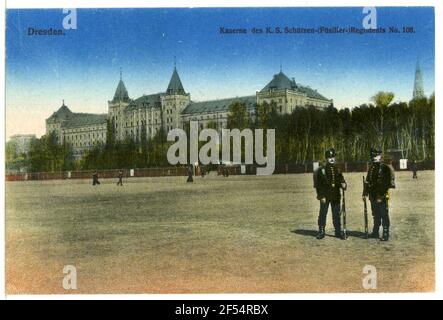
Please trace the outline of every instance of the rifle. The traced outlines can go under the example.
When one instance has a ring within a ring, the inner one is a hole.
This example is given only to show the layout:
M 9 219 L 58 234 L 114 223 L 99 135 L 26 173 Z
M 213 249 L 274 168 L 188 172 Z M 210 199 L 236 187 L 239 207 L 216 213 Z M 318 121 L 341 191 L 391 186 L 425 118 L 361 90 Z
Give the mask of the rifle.
M 341 212 L 340 214 L 343 220 L 343 239 L 346 240 L 347 238 L 346 220 L 346 208 L 345 195 L 345 191 L 346 190 L 342 189 L 342 205 Z
M 365 238 L 368 238 L 368 218 L 367 203 L 365 195 L 363 198 L 364 206 L 364 222 L 365 234 Z M 365 189 L 365 178 L 363 175 L 363 190 L 366 190 Z M 364 195 L 364 191 L 363 192 Z

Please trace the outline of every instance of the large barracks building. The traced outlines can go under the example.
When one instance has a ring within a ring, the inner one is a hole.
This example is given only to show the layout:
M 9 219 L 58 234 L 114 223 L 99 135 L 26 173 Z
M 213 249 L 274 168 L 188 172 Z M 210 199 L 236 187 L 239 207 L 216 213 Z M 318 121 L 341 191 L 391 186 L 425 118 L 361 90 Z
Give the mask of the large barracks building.
M 112 100 L 108 101 L 108 114 L 74 113 L 64 104 L 46 120 L 46 133 L 55 132 L 60 143 L 66 142 L 72 146 L 75 155 L 78 159 L 90 148 L 99 143 L 106 142 L 107 120 L 113 125 L 116 139 L 121 140 L 128 138 L 141 139 L 141 135 L 145 134 L 147 139 L 154 136 L 162 127 L 167 131 L 175 128 L 182 128 L 190 121 L 198 121 L 201 129 L 210 126 L 219 130 L 226 128 L 229 110 L 229 106 L 236 101 L 243 102 L 246 106 L 249 116 L 253 118 L 256 110 L 256 105 L 266 102 L 276 104 L 278 113 L 285 114 L 290 113 L 296 107 L 314 106 L 320 108 L 329 107 L 333 101 L 323 96 L 315 90 L 295 82 L 294 78 L 290 79 L 280 70 L 266 86 L 254 95 L 224 99 L 199 102 L 192 101 L 190 93 L 185 90 L 175 66 L 167 89 L 163 92 L 141 96 L 135 99 L 131 99 L 121 76 Z

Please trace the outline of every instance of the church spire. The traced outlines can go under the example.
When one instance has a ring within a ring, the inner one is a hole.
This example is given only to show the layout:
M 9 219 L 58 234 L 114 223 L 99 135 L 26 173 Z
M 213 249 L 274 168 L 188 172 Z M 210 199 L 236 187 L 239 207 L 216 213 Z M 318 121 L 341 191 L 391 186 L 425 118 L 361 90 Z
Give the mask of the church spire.
M 418 99 L 425 98 L 424 91 L 423 82 L 422 73 L 419 62 L 417 59 L 415 74 L 415 77 L 413 95 L 413 100 Z

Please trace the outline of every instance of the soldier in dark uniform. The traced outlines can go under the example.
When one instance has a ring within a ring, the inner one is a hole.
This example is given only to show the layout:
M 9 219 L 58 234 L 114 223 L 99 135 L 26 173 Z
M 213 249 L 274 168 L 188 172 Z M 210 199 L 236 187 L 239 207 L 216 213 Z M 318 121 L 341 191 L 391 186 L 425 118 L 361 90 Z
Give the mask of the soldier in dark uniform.
M 187 182 L 193 182 L 193 166 L 190 164 L 188 167 L 188 172 L 187 170 L 188 176 Z
M 123 176 L 123 171 L 121 170 L 119 170 L 118 175 L 118 179 L 119 179 L 117 183 L 117 186 L 123 186 L 122 180 Z
M 393 174 L 390 167 L 381 161 L 381 157 L 382 151 L 371 147 L 370 155 L 371 157 L 371 161 L 365 181 L 363 193 L 363 197 L 369 197 L 373 219 L 373 230 L 369 237 L 379 239 L 379 229 L 382 224 L 383 228 L 382 238 L 379 240 L 385 241 L 389 241 L 389 231 L 390 225 L 388 201 L 389 201 L 389 189 L 395 187 L 393 184 Z
M 225 166 L 224 164 L 220 164 L 219 166 L 219 170 L 224 178 L 225 176 L 226 178 L 226 173 Z
M 314 174 L 316 193 L 317 191 L 317 198 L 320 202 L 320 209 L 318 219 L 318 223 L 319 231 L 317 239 L 323 239 L 325 236 L 326 219 L 329 206 L 331 206 L 333 223 L 335 230 L 335 236 L 343 239 L 344 235 L 342 234 L 340 216 L 340 211 L 341 189 L 346 190 L 346 183 L 342 174 L 335 164 L 335 157 L 336 153 L 334 149 L 331 148 L 325 151 L 326 165 L 319 168 Z
M 413 172 L 413 179 L 417 179 L 418 177 L 417 178 L 417 173 L 418 169 L 416 161 L 414 160 L 412 164 L 411 168 Z
M 92 176 L 93 182 L 92 184 L 95 186 L 96 185 L 100 185 L 98 174 L 97 170 L 96 172 L 95 170 Z

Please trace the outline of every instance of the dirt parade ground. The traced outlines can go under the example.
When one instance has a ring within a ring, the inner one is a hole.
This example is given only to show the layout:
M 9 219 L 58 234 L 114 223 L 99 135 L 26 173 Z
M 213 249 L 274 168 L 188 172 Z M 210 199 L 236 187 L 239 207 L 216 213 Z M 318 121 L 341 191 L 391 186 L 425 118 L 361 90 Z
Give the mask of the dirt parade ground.
M 333 237 L 332 219 L 329 211 L 325 240 L 316 240 L 319 203 L 316 199 L 311 174 L 260 176 L 230 176 L 226 178 L 212 174 L 203 178 L 194 176 L 194 183 L 186 183 L 186 177 L 136 178 L 124 179 L 122 187 L 116 185 L 117 179 L 102 179 L 100 186 L 92 186 L 90 180 L 72 180 L 13 182 L 6 182 L 6 278 L 7 294 L 46 293 L 292 293 L 305 292 L 368 292 L 362 285 L 363 268 L 368 265 L 375 266 L 377 274 L 377 288 L 369 292 L 421 292 L 434 290 L 434 171 L 422 171 L 414 181 L 410 172 L 396 172 L 397 188 L 391 192 L 390 210 L 391 222 L 391 237 L 389 243 L 363 237 L 362 173 L 345 173 L 349 188 L 346 194 L 349 237 L 346 241 Z M 65 290 L 62 285 L 64 275 L 63 268 L 68 265 L 75 266 L 77 275 L 77 290 Z M 369 209 L 370 229 L 372 221 Z

